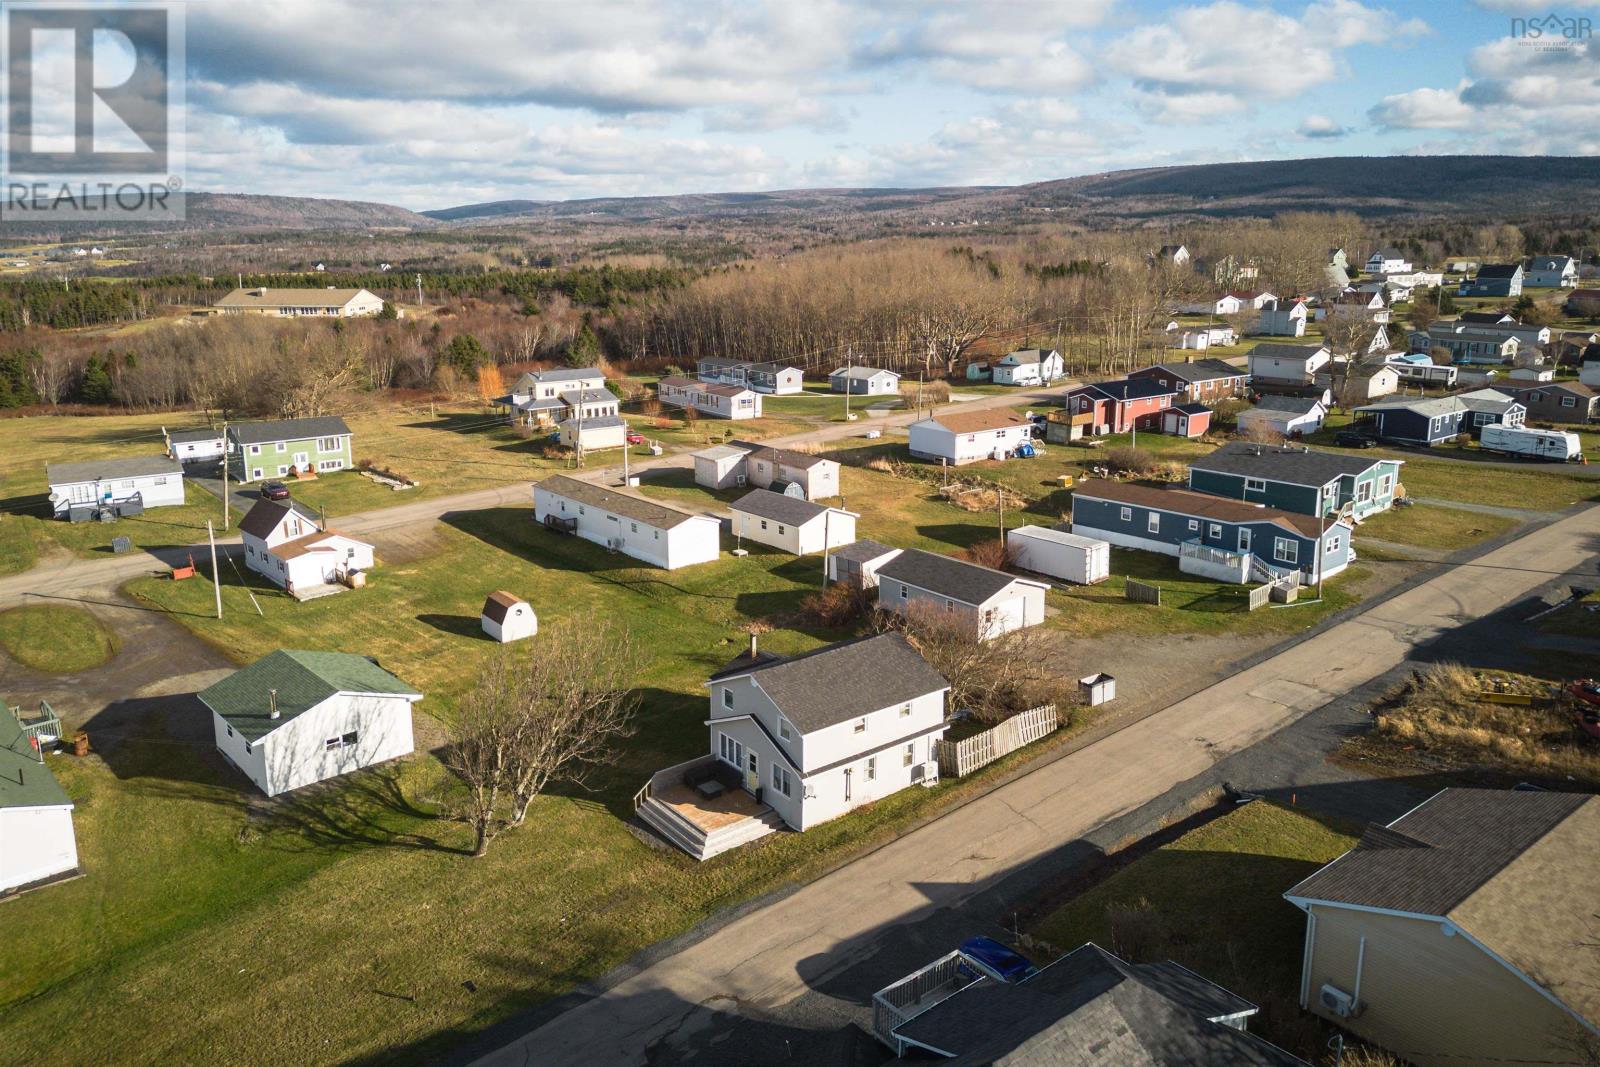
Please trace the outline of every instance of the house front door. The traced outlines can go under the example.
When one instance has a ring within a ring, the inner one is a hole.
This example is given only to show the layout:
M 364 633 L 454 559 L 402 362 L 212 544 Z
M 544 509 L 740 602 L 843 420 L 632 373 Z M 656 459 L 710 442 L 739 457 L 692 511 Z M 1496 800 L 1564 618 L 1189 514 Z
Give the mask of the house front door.
M 304 472 L 308 470 L 309 458 L 308 454 L 304 452 L 295 452 L 293 459 L 293 464 L 297 470 Z
M 747 763 L 745 769 L 745 789 L 753 794 L 757 791 L 760 785 L 759 766 L 757 753 L 750 750 L 747 754 Z

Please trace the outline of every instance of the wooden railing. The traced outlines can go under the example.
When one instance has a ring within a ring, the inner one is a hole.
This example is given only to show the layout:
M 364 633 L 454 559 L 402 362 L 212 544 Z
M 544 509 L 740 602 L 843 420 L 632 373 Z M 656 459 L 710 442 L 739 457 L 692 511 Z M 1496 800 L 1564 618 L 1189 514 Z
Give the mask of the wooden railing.
M 937 740 L 933 749 L 942 776 L 960 777 L 971 773 L 1026 745 L 1042 738 L 1057 728 L 1058 722 L 1055 704 L 1033 708 L 1011 717 L 989 729 L 960 741 Z

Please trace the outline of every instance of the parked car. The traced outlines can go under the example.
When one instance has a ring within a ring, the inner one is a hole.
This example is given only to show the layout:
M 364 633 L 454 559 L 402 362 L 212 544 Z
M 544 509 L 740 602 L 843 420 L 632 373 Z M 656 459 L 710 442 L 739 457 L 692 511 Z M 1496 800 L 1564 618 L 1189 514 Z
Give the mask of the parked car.
M 628 445 L 641 445 L 645 443 L 645 437 L 637 431 L 629 430 L 626 434 L 625 440 Z
M 1336 433 L 1335 438 L 1335 443 L 1340 446 L 1360 449 L 1375 447 L 1378 442 L 1375 438 L 1357 430 L 1343 430 Z
M 289 498 L 291 494 L 287 485 L 283 482 L 275 480 L 270 480 L 262 483 L 260 490 L 261 497 L 271 500 L 280 500 Z
M 982 973 L 996 980 L 1009 983 L 1019 982 L 1038 973 L 1038 969 L 1030 960 L 992 938 L 980 936 L 967 939 L 960 944 L 960 952 Z

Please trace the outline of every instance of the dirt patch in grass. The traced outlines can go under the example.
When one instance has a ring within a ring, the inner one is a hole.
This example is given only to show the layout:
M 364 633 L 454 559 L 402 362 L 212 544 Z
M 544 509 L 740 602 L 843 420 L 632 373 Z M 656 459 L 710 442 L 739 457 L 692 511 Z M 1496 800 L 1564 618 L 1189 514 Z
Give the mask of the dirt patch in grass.
M 117 651 L 117 639 L 93 614 L 81 608 L 58 605 L 30 605 L 0 612 L 0 647 L 21 664 L 35 670 L 53 673 L 70 673 L 96 667 L 108 661 Z
M 1460 773 L 1512 780 L 1528 779 L 1557 783 L 1566 788 L 1600 788 L 1600 744 L 1584 735 L 1575 724 L 1571 707 L 1559 698 L 1559 687 L 1552 681 L 1525 674 L 1476 670 L 1456 664 L 1435 664 L 1416 672 L 1403 688 L 1372 709 L 1375 724 L 1370 732 L 1349 742 L 1340 756 L 1399 771 L 1434 773 Z M 1497 703 L 1489 694 L 1531 698 L 1529 704 Z

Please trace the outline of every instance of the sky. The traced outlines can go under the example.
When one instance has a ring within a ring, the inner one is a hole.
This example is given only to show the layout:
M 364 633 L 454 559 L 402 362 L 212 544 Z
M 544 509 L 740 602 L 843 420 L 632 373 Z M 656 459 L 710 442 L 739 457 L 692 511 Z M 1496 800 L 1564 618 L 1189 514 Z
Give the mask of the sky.
M 500 199 L 552 199 L 820 187 L 1014 184 L 1135 167 L 1318 156 L 1465 153 L 1600 155 L 1600 36 L 1565 40 L 1552 24 L 1539 39 L 1513 35 L 1513 20 L 1555 15 L 1600 27 L 1600 0 L 1437 0 L 1167 3 L 1128 0 L 942 1 L 526 0 L 278 0 L 265 4 L 207 0 L 187 4 L 187 168 L 189 189 L 376 200 L 419 210 Z

